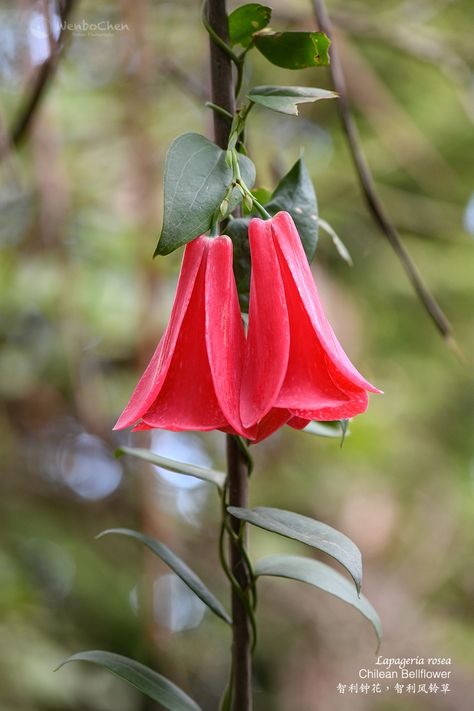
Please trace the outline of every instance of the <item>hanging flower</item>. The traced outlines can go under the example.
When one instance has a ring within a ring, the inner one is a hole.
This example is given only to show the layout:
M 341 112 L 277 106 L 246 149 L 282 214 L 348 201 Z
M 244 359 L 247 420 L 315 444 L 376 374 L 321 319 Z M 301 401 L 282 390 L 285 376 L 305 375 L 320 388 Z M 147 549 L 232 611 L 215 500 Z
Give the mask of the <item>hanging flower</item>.
M 249 234 L 252 265 L 250 295 L 249 322 L 242 380 L 241 401 L 241 418 L 245 428 L 260 427 L 270 419 L 279 426 L 287 423 L 299 429 L 312 420 L 335 420 L 352 417 L 365 411 L 368 403 L 367 392 L 381 392 L 362 377 L 345 354 L 325 316 L 313 278 L 297 231 L 291 216 L 284 211 L 269 220 L 254 219 L 250 221 Z
M 151 360 L 114 429 L 121 429 L 135 424 L 135 430 L 158 428 L 177 431 L 222 429 L 231 433 L 243 434 L 239 411 L 239 396 L 245 339 L 232 265 L 232 243 L 229 237 L 224 236 L 212 238 L 201 236 L 186 246 L 176 294 L 168 326 Z

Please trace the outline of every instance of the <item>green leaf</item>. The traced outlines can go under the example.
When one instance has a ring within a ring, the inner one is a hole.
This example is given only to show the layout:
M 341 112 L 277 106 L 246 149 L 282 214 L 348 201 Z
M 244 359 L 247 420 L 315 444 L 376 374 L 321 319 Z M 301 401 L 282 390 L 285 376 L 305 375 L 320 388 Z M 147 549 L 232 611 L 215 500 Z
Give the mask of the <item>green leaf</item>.
M 203 603 L 219 617 L 229 624 L 231 624 L 231 619 L 219 600 L 214 596 L 198 576 L 177 556 L 165 545 L 156 539 L 136 531 L 123 528 L 117 528 L 115 529 L 108 529 L 99 534 L 97 538 L 112 534 L 124 535 L 138 540 L 146 546 L 165 563 L 169 566 L 178 577 L 201 599 Z
M 257 103 L 271 110 L 290 115 L 298 115 L 298 110 L 297 105 L 301 103 L 308 103 L 323 99 L 328 99 L 337 98 L 337 94 L 331 91 L 317 88 L 293 86 L 257 86 L 252 89 L 247 96 L 252 102 Z
M 318 238 L 318 209 L 316 196 L 312 182 L 304 163 L 301 157 L 282 179 L 273 193 L 270 201 L 264 206 L 272 216 L 284 209 L 292 215 L 309 262 L 313 258 Z M 248 237 L 249 218 L 238 218 L 230 221 L 226 229 L 226 233 L 233 240 L 233 264 L 241 309 L 244 313 L 248 313 L 251 265 Z
M 164 213 L 162 230 L 155 255 L 166 255 L 207 231 L 211 225 L 212 217 L 221 204 L 228 186 L 232 179 L 232 169 L 226 164 L 224 151 L 200 134 L 186 133 L 175 139 L 171 145 L 166 158 L 164 182 Z M 239 161 L 242 176 L 248 187 L 252 187 L 255 177 L 255 167 L 250 159 L 240 154 Z M 239 204 L 242 198 L 240 193 L 234 189 L 232 196 L 233 206 Z
M 348 419 L 340 419 L 340 424 L 342 432 L 340 447 L 342 448 L 346 437 L 349 433 L 348 427 L 350 420 Z
M 106 669 L 136 688 L 145 695 L 157 702 L 170 711 L 202 711 L 198 704 L 178 687 L 170 681 L 150 668 L 136 661 L 120 655 L 103 651 L 87 651 L 73 655 L 61 664 L 58 669 L 67 664 L 74 661 L 86 661 L 97 665 Z
M 284 555 L 276 555 L 264 559 L 258 562 L 254 569 L 255 576 L 273 576 L 287 578 L 308 583 L 329 593 L 353 606 L 367 618 L 373 627 L 380 643 L 382 636 L 381 622 L 378 615 L 369 601 L 362 594 L 359 598 L 350 581 L 342 575 L 322 562 L 298 556 Z
M 270 202 L 265 205 L 266 210 L 273 215 L 282 210 L 289 212 L 293 218 L 302 242 L 308 261 L 312 260 L 315 252 L 318 239 L 318 209 L 316 196 L 312 182 L 302 157 L 301 157 L 279 183 L 273 194 Z
M 228 511 L 235 517 L 241 519 L 261 528 L 304 543 L 326 553 L 343 565 L 352 577 L 358 592 L 360 592 L 362 577 L 362 563 L 361 554 L 357 546 L 345 535 L 325 524 L 308 517 L 293 512 L 275 508 L 261 507 L 251 509 L 228 507 Z
M 207 468 L 192 464 L 182 462 L 167 458 L 152 451 L 140 448 L 133 448 L 124 446 L 119 448 L 115 452 L 115 456 L 118 457 L 127 454 L 146 461 L 169 471 L 180 474 L 192 476 L 215 485 L 220 489 L 224 487 L 226 476 L 224 472 Z
M 230 221 L 226 228 L 226 234 L 232 239 L 233 245 L 233 269 L 238 292 L 241 311 L 248 314 L 249 302 L 251 263 L 248 236 L 248 232 L 249 218 L 238 218 Z
M 319 217 L 318 222 L 319 226 L 325 233 L 329 235 L 339 255 L 349 266 L 353 267 L 353 262 L 350 254 L 347 248 L 341 238 L 337 234 L 330 224 Z
M 318 32 L 269 32 L 263 31 L 254 37 L 257 49 L 273 64 L 280 67 L 296 70 L 321 65 L 329 65 L 329 52 L 330 40 L 324 33 Z
M 345 431 L 342 423 L 348 421 L 341 421 L 343 420 L 335 422 L 335 426 L 329 424 L 316 421 L 310 422 L 303 430 L 303 431 L 313 435 L 329 438 L 343 438 L 351 433 L 347 429 L 347 423 Z
M 249 46 L 253 39 L 254 33 L 264 28 L 269 24 L 272 13 L 272 8 L 255 3 L 251 3 L 239 7 L 230 14 L 228 20 L 229 34 L 229 38 L 231 46 L 238 44 L 245 48 Z
M 271 199 L 272 191 L 265 187 L 260 187 L 252 190 L 252 195 L 262 204 L 267 202 Z

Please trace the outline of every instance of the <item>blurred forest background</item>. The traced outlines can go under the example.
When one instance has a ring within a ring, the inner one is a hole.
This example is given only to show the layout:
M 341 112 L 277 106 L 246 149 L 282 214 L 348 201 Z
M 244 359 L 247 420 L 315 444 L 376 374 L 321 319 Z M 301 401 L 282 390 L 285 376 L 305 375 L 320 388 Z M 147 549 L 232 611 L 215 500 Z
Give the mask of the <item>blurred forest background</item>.
M 228 590 L 217 566 L 218 501 L 208 485 L 112 455 L 119 443 L 148 447 L 183 460 L 224 467 L 223 435 L 112 433 L 112 428 L 167 322 L 181 255 L 151 260 L 160 228 L 164 158 L 172 138 L 187 130 L 210 134 L 212 116 L 202 103 L 208 98 L 208 38 L 200 26 L 198 1 L 75 2 L 71 22 L 124 24 L 123 29 L 69 32 L 56 74 L 25 139 L 11 147 L 8 137 L 36 74 L 49 55 L 49 36 L 58 36 L 59 20 L 52 1 L 0 3 L 0 121 L 2 153 L 0 172 L 0 464 L 0 711 L 142 711 L 156 707 L 113 676 L 87 665 L 72 665 L 53 675 L 53 667 L 77 650 L 104 649 L 140 658 L 185 688 L 207 709 L 216 708 L 227 674 L 228 629 L 209 614 L 172 574 L 130 540 L 93 538 L 106 527 L 125 526 L 154 533 L 182 555 L 224 600 Z M 260 644 L 255 664 L 257 711 L 465 711 L 472 708 L 474 693 L 474 460 L 472 371 L 474 288 L 474 179 L 473 6 L 470 0 L 335 0 L 329 3 L 364 146 L 380 195 L 423 275 L 451 320 L 466 362 L 459 363 L 424 313 L 397 260 L 365 208 L 333 101 L 302 107 L 298 120 L 256 108 L 249 123 L 259 185 L 272 188 L 303 151 L 317 191 L 321 217 L 332 224 L 353 255 L 353 269 L 341 260 L 327 236 L 321 235 L 313 267 L 327 311 L 346 350 L 364 374 L 386 392 L 372 399 L 368 413 L 354 421 L 345 444 L 286 429 L 254 448 L 257 464 L 251 487 L 251 505 L 274 505 L 308 514 L 346 532 L 361 547 L 365 565 L 364 591 L 383 618 L 385 656 L 452 657 L 450 694 L 339 696 L 336 684 L 357 681 L 358 668 L 374 664 L 374 637 L 367 623 L 352 608 L 306 586 L 272 578 L 260 585 Z M 246 84 L 299 84 L 331 88 L 327 68 L 292 72 L 270 66 L 261 56 L 252 56 Z M 273 28 L 316 29 L 310 2 L 274 0 Z M 288 551 L 306 553 L 298 544 L 253 528 L 250 543 L 253 556 Z

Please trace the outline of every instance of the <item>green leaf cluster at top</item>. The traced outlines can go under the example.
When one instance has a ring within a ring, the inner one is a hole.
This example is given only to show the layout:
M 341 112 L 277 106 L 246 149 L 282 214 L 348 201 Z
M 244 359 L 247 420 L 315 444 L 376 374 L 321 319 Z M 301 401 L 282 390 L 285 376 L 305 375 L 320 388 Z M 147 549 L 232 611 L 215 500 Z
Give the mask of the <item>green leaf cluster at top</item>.
M 329 61 L 329 51 L 330 41 L 324 33 L 318 32 L 289 31 L 281 32 L 272 31 L 268 26 L 270 22 L 272 13 L 272 8 L 255 3 L 250 3 L 242 6 L 233 11 L 229 17 L 229 40 L 231 46 L 240 45 L 247 51 L 254 46 L 268 61 L 277 66 L 294 70 L 321 65 L 327 65 Z
M 257 3 L 251 3 L 239 7 L 230 14 L 228 19 L 229 39 L 231 46 L 239 45 L 247 49 L 252 41 L 255 33 L 267 27 L 271 19 L 272 11 L 270 7 L 264 6 Z
M 280 210 L 286 210 L 294 217 L 308 260 L 314 255 L 318 233 L 318 218 L 315 192 L 303 163 L 299 160 L 270 196 L 251 191 L 255 181 L 255 166 L 246 155 L 244 140 L 247 116 L 255 104 L 283 114 L 298 115 L 298 104 L 336 97 L 335 93 L 324 89 L 299 86 L 256 86 L 248 92 L 246 100 L 232 117 L 232 124 L 227 151 L 223 150 L 205 137 L 195 133 L 186 133 L 175 139 L 168 152 L 165 167 L 163 228 L 154 255 L 166 255 L 204 233 L 217 234 L 219 221 L 223 219 L 231 219 L 233 211 L 243 202 L 244 215 L 258 214 L 267 219 Z M 237 67 L 236 94 L 240 92 L 245 56 L 249 49 L 256 46 L 272 63 L 292 69 L 326 63 L 329 40 L 322 33 L 290 32 L 275 33 L 268 29 L 271 13 L 271 8 L 255 3 L 238 7 L 229 17 L 229 45 L 216 35 L 207 19 L 205 8 L 202 15 L 203 23 L 213 39 L 230 57 Z M 240 296 L 244 309 L 250 273 L 246 227 L 248 223 L 245 219 L 233 221 L 227 232 L 234 241 L 236 273 Z M 209 103 L 212 109 L 230 116 L 223 108 Z M 233 48 L 237 44 L 245 50 L 238 55 Z

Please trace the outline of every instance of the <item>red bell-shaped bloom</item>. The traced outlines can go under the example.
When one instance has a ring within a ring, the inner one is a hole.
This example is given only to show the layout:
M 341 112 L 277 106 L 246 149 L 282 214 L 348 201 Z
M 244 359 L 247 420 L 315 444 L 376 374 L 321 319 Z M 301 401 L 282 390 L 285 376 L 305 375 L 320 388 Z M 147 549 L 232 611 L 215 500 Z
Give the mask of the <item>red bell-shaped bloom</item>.
M 245 338 L 232 266 L 232 241 L 226 236 L 211 238 L 201 236 L 186 246 L 174 304 L 168 326 L 152 358 L 115 427 L 118 430 L 135 424 L 135 429 L 161 428 L 175 431 L 224 429 L 229 432 L 243 434 L 239 411 L 239 398 Z
M 313 278 L 297 231 L 291 216 L 284 211 L 269 220 L 252 219 L 250 223 L 249 234 L 252 265 L 250 295 L 249 322 L 241 392 L 241 416 L 244 427 L 250 429 L 269 420 L 301 429 L 309 420 L 334 420 L 351 417 L 365 411 L 368 403 L 367 391 L 380 392 L 360 375 L 344 352 L 325 316 Z

